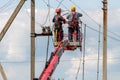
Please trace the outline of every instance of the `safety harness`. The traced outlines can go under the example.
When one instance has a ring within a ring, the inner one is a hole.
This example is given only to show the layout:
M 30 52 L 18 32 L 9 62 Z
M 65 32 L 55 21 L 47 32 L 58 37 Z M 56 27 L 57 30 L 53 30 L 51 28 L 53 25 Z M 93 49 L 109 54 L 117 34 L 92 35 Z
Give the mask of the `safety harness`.
M 77 13 L 75 12 L 76 13 L 72 13 L 72 28 L 74 28 L 79 27 L 79 23 L 77 19 Z
M 60 29 L 61 31 L 62 27 L 62 17 L 60 15 L 56 15 L 55 18 L 55 27 L 56 29 Z
M 62 40 L 63 38 L 63 34 L 62 23 L 63 19 L 62 16 L 58 15 L 56 15 L 55 18 L 55 31 L 54 31 L 56 35 L 56 40 L 57 42 Z

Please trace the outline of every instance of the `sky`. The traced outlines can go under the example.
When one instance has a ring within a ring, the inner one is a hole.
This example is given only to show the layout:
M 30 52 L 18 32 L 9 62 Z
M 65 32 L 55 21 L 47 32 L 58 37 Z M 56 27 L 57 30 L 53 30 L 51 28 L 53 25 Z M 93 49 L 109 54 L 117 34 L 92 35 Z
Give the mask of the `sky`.
M 103 5 L 101 0 L 87 0 L 89 1 L 83 0 L 35 0 L 36 4 L 35 15 L 35 29 L 36 33 L 40 33 L 41 31 L 41 26 L 51 26 L 51 30 L 53 27 L 52 19 L 55 14 L 55 9 L 59 6 L 62 10 L 62 15 L 67 16 L 63 14 L 65 14 L 69 12 L 72 5 L 76 5 L 77 12 L 83 13 L 83 17 L 81 17 L 82 23 L 83 21 L 82 29 L 84 29 L 85 25 L 84 24 L 86 24 L 87 26 L 86 30 L 85 55 L 84 80 L 88 80 L 89 79 L 93 80 L 97 80 L 97 64 L 98 58 L 99 26 L 101 31 L 100 38 L 100 49 L 99 54 L 100 52 L 99 69 L 99 80 L 102 80 L 102 56 L 103 58 L 102 51 L 103 46 L 102 41 L 102 33 L 103 13 L 102 11 Z M 30 51 L 31 53 L 30 46 L 30 0 L 27 0 L 23 6 L 19 13 L 11 25 L 9 29 L 4 37 L 0 43 L 0 63 L 1 63 L 6 74 L 8 80 L 30 80 Z M 107 27 L 108 25 L 107 50 L 107 62 L 108 80 L 119 80 L 120 68 L 119 70 L 120 64 L 120 45 L 120 31 L 119 33 L 120 26 L 119 28 L 120 22 L 120 9 L 119 0 L 108 0 L 108 22 Z M 83 67 L 82 56 L 83 52 L 84 51 L 80 52 L 79 48 L 74 51 L 65 51 L 61 58 L 59 63 L 52 76 L 52 78 L 56 79 L 57 80 L 57 78 L 64 78 L 64 80 L 76 80 L 76 76 L 77 76 L 77 80 L 82 80 L 83 76 Z M 36 37 L 35 40 L 35 76 L 37 79 L 40 75 L 44 67 L 46 58 L 46 53 L 47 47 L 48 37 Z M 20 0 L 0 0 L 0 32 L 1 32 L 12 13 L 16 7 Z M 54 37 L 49 37 L 49 43 L 50 41 L 48 55 L 50 56 L 51 52 L 54 51 L 53 38 Z M 67 33 L 67 24 L 66 24 L 62 26 L 64 26 L 65 33 Z M 80 65 L 80 68 L 78 76 L 77 75 L 78 68 Z M 2 80 L 2 76 L 0 74 L 0 80 Z M 47 19 L 47 17 L 48 13 L 49 15 Z M 81 32 L 84 33 L 84 30 Z M 50 13 L 49 11 L 50 8 Z M 66 39 L 68 38 L 63 38 Z

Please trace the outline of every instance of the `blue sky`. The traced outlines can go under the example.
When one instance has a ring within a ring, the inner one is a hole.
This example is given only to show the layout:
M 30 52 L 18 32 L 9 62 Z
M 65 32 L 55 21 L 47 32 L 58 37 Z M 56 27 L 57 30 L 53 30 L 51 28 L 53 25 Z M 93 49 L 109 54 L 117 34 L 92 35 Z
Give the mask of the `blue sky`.
M 8 80 L 30 80 L 30 0 L 27 0 L 23 7 L 12 24 L 8 31 L 1 42 L 0 43 L 0 61 L 4 69 L 7 76 Z M 119 0 L 109 0 L 108 3 L 108 36 L 109 34 L 108 41 L 108 80 L 119 80 L 120 68 L 119 70 L 120 64 L 120 49 L 120 40 L 119 36 L 120 32 L 119 33 L 120 26 L 119 28 L 120 22 L 120 11 Z M 83 0 L 63 0 L 59 7 L 61 7 L 63 13 L 67 13 L 70 8 L 70 6 L 75 5 L 76 5 L 77 11 L 82 13 L 83 15 L 84 16 L 80 19 L 88 26 L 89 26 L 94 29 L 99 30 L 99 23 L 101 26 L 101 32 L 102 30 L 102 9 L 103 5 L 101 1 L 102 0 L 87 0 L 89 1 Z M 85 67 L 85 80 L 91 79 L 92 80 L 96 80 L 97 78 L 97 65 L 98 45 L 98 32 L 94 31 L 87 27 L 86 38 L 86 46 Z M 82 52 L 80 52 L 78 48 L 77 50 L 73 51 L 65 51 L 58 66 L 53 74 L 52 78 L 63 78 L 66 80 L 75 80 L 76 75 L 80 61 L 80 59 L 82 56 Z M 41 25 L 46 26 L 50 25 L 52 26 L 53 25 L 51 20 L 55 13 L 54 14 L 55 8 L 59 6 L 59 1 L 62 1 L 62 0 L 50 0 L 50 16 L 46 22 L 46 18 L 48 11 L 48 6 L 45 5 L 48 4 L 48 0 L 35 0 L 36 2 L 36 12 L 35 10 L 36 16 L 36 24 L 35 22 L 36 27 L 36 31 L 37 33 L 41 32 Z M 36 49 L 36 60 L 35 77 L 39 77 L 39 76 L 43 69 L 45 64 L 46 53 L 47 45 L 47 37 L 37 37 L 36 40 L 35 51 Z M 4 26 L 15 8 L 19 0 L 1 0 L 0 3 L 0 32 Z M 102 78 L 102 35 L 101 33 L 100 52 L 100 61 L 99 80 L 103 79 Z M 50 37 L 49 54 L 54 50 L 53 41 L 52 42 L 53 37 Z M 82 80 L 82 63 L 81 61 L 80 71 L 78 76 L 78 80 Z M 65 31 L 67 31 L 66 29 L 68 28 L 64 27 Z M 2 78 L 0 75 L 0 80 L 2 80 Z M 45 23 L 44 25 L 42 24 Z M 66 26 L 68 25 L 63 25 Z M 50 21 L 49 20 L 50 17 Z

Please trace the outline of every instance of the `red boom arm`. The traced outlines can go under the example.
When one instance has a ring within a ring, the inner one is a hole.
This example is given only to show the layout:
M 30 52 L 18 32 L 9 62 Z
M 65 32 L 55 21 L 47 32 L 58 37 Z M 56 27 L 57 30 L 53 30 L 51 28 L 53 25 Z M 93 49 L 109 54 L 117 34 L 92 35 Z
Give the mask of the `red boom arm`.
M 38 80 L 50 80 L 50 78 L 52 74 L 57 66 L 59 62 L 60 58 L 61 57 L 63 52 L 64 52 L 64 48 L 68 45 L 68 40 L 63 40 L 65 41 L 61 41 L 55 49 L 54 52 L 51 53 L 51 56 L 46 66 L 43 71 Z

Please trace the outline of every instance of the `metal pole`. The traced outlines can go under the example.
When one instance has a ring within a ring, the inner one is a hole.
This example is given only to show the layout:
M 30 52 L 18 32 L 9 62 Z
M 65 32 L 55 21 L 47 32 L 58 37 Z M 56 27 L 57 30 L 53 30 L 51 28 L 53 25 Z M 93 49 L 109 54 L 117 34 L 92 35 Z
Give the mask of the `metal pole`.
M 107 0 L 103 0 L 103 80 L 107 80 Z
M 85 52 L 86 44 L 85 46 L 86 40 L 86 25 L 85 23 L 84 32 L 84 40 L 83 53 L 83 73 L 82 80 L 86 79 L 85 78 Z
M 33 80 L 35 76 L 35 0 L 31 0 L 31 80 Z

